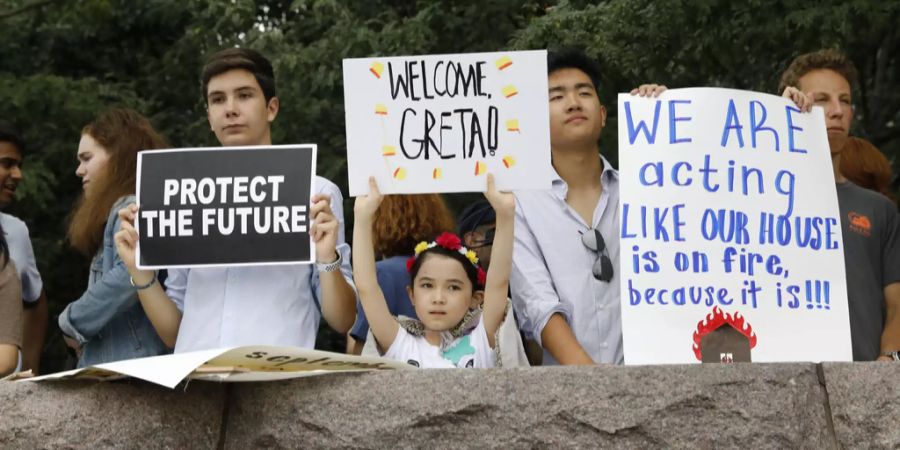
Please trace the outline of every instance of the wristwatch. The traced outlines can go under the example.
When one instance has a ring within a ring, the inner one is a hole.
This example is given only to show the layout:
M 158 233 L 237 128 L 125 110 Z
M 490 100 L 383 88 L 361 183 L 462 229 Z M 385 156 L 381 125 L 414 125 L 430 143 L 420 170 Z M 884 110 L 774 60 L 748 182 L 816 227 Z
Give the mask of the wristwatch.
M 894 361 L 900 361 L 900 351 L 893 351 L 891 352 L 886 352 L 882 354 L 882 356 L 886 356 L 890 358 Z
M 332 262 L 328 263 L 321 263 L 317 262 L 316 265 L 319 272 L 334 272 L 339 270 L 341 266 L 342 259 L 340 253 L 336 252 L 337 256 L 336 260 Z

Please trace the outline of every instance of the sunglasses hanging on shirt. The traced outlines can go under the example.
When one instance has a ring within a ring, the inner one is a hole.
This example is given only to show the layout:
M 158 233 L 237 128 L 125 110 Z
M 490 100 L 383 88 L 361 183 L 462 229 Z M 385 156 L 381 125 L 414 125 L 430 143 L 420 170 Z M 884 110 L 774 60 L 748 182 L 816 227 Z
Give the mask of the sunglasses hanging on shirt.
M 591 229 L 581 233 L 581 239 L 584 246 L 598 254 L 598 257 L 593 264 L 592 271 L 593 276 L 598 280 L 605 282 L 609 282 L 613 276 L 613 267 L 606 248 L 605 242 L 599 230 L 595 229 Z

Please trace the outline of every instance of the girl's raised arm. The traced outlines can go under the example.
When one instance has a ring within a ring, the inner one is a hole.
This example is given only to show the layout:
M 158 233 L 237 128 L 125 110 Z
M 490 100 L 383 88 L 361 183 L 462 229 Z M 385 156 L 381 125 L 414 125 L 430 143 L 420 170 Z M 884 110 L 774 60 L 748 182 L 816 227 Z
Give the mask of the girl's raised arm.
M 485 196 L 495 211 L 496 217 L 496 226 L 491 255 L 491 262 L 488 270 L 484 298 L 482 318 L 488 338 L 489 343 L 493 349 L 496 345 L 494 339 L 497 330 L 502 323 L 507 304 L 507 297 L 512 260 L 514 232 L 515 196 L 509 192 L 499 192 L 496 188 L 493 175 L 488 173 L 487 188 Z
M 353 275 L 358 294 L 372 332 L 381 350 L 386 351 L 392 344 L 397 334 L 399 326 L 387 307 L 386 300 L 377 280 L 372 234 L 373 217 L 383 199 L 373 176 L 369 178 L 370 194 L 357 197 L 354 206 L 355 217 L 352 252 L 353 258 Z

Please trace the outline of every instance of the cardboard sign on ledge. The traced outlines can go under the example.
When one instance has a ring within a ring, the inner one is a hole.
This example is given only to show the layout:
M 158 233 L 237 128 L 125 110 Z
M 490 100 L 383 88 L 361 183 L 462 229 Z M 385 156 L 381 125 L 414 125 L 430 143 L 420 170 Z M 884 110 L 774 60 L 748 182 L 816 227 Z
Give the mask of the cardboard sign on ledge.
M 354 372 L 378 370 L 407 370 L 416 368 L 407 364 L 384 358 L 349 355 L 294 347 L 260 345 L 226 348 L 134 359 L 103 364 L 32 378 L 17 378 L 22 381 L 41 382 L 74 379 L 90 379 L 103 381 L 128 377 L 137 378 L 167 387 L 173 388 L 185 379 L 197 379 L 227 382 L 262 381 L 278 380 L 345 372 Z M 11 380 L 18 379 L 12 375 Z

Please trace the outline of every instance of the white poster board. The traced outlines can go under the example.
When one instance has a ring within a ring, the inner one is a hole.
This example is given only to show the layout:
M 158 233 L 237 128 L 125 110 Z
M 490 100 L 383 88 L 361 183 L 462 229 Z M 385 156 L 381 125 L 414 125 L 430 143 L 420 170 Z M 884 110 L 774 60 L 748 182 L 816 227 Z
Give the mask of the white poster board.
M 551 177 L 546 51 L 511 51 L 491 53 L 345 59 L 343 65 L 349 188 L 351 197 L 368 193 L 368 178 L 374 175 L 382 193 L 418 193 L 484 191 L 486 187 L 486 172 L 494 173 L 498 189 L 549 189 Z
M 655 99 L 619 94 L 618 102 L 620 181 L 621 295 L 625 362 L 631 364 L 688 363 L 701 361 L 704 337 L 724 325 L 740 332 L 729 345 L 750 346 L 751 361 L 848 361 L 852 358 L 842 239 L 836 191 L 822 108 L 801 114 L 792 102 L 777 96 L 728 89 L 699 88 L 670 90 Z M 730 363 L 733 353 L 707 342 L 706 357 Z

